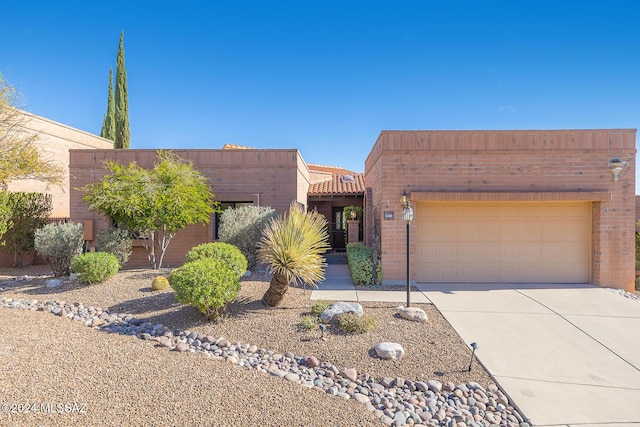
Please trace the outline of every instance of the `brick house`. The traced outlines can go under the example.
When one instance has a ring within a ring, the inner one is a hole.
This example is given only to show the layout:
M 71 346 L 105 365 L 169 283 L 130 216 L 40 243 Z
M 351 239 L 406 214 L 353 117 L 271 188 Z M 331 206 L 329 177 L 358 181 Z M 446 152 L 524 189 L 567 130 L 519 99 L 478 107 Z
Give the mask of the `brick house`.
M 631 129 L 606 130 L 508 131 L 382 131 L 365 163 L 367 243 L 373 240 L 372 223 L 379 224 L 384 282 L 406 281 L 406 224 L 402 219 L 401 195 L 406 191 L 414 210 L 414 218 L 410 225 L 410 244 L 411 280 L 417 282 L 479 282 L 589 283 L 634 290 L 635 148 L 636 131 Z M 612 172 L 617 166 L 623 166 L 616 181 Z
M 634 286 L 635 154 L 636 129 L 607 129 L 597 130 L 501 131 L 382 131 L 365 162 L 364 175 L 332 166 L 307 164 L 297 149 L 260 149 L 231 145 L 215 150 L 174 150 L 176 154 L 190 161 L 211 183 L 216 199 L 225 207 L 249 204 L 272 207 L 279 213 L 285 212 L 293 200 L 321 213 L 328 219 L 332 247 L 344 248 L 344 206 L 364 206 L 365 243 L 372 244 L 376 233 L 380 241 L 384 283 L 406 281 L 406 224 L 402 219 L 400 198 L 405 191 L 414 210 L 409 251 L 412 282 L 589 283 L 632 290 Z M 106 159 L 152 167 L 156 150 L 116 150 L 90 146 L 69 146 L 69 215 L 73 221 L 83 221 L 87 226 L 87 240 L 93 241 L 97 232 L 110 225 L 102 215 L 89 211 L 76 188 L 101 179 L 106 173 L 102 165 Z M 215 215 L 207 226 L 192 226 L 179 232 L 167 251 L 164 263 L 172 268 L 183 263 L 186 251 L 199 243 L 215 240 L 218 222 Z M 147 266 L 143 249 L 135 246 L 130 266 Z
M 193 163 L 194 167 L 207 178 L 212 187 L 216 201 L 220 202 L 222 208 L 234 207 L 246 204 L 271 207 L 281 214 L 287 211 L 292 201 L 300 203 L 312 209 L 316 208 L 330 218 L 345 206 L 352 204 L 362 205 L 362 175 L 336 168 L 306 164 L 297 149 L 257 149 L 234 145 L 225 145 L 224 149 L 182 150 L 171 150 L 178 156 Z M 73 221 L 86 223 L 95 231 L 86 239 L 93 241 L 96 233 L 111 225 L 103 215 L 89 211 L 82 199 L 83 193 L 73 189 L 101 180 L 107 172 L 103 167 L 104 160 L 110 159 L 125 165 L 135 160 L 143 168 L 152 168 L 157 150 L 111 150 L 71 150 L 71 217 Z M 184 261 L 186 252 L 198 244 L 215 240 L 217 236 L 218 216 L 214 214 L 208 226 L 192 225 L 179 232 L 168 247 L 163 265 L 173 267 L 181 265 Z M 145 252 L 138 243 L 134 243 L 134 251 L 127 266 L 148 266 Z M 330 231 L 333 237 L 344 233 L 342 217 L 336 221 L 329 221 Z M 355 175 L 354 182 L 340 183 L 340 177 L 349 174 Z M 335 239 L 334 244 L 344 247 L 344 240 Z

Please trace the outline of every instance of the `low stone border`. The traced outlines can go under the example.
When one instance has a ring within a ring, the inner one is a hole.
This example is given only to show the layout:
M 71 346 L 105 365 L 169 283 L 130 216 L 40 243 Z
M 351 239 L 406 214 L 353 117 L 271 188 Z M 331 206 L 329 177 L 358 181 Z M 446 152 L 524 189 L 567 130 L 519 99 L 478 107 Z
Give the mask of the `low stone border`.
M 438 426 L 457 427 L 461 425 L 481 427 L 505 426 L 529 427 L 530 425 L 494 383 L 486 389 L 474 382 L 456 385 L 450 382 L 443 384 L 438 381 L 416 382 L 399 377 L 376 379 L 365 373 L 359 373 L 354 369 L 340 369 L 327 362 L 321 362 L 313 356 L 300 357 L 290 353 L 279 354 L 253 345 L 229 341 L 222 337 L 205 336 L 198 333 L 169 328 L 161 324 L 153 324 L 136 318 L 129 314 L 111 313 L 105 309 L 60 301 L 39 302 L 34 299 L 13 299 L 0 296 L 0 307 L 47 312 L 108 332 L 134 336 L 142 340 L 155 341 L 158 345 L 178 352 L 201 353 L 211 358 L 267 373 L 343 399 L 353 399 L 366 405 L 367 409 L 375 414 L 383 424 L 393 426 Z

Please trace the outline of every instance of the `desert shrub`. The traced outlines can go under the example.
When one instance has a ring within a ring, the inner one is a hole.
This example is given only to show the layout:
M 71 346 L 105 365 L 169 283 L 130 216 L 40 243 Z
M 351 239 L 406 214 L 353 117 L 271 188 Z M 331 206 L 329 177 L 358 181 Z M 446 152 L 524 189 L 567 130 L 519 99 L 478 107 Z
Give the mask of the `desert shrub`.
M 319 319 L 317 316 L 311 315 L 304 315 L 301 320 L 301 325 L 303 329 L 308 330 L 314 330 L 318 328 L 319 323 Z
M 102 252 L 107 252 L 113 254 L 117 259 L 121 268 L 125 265 L 129 258 L 132 252 L 132 238 L 129 231 L 119 228 L 110 228 L 101 230 L 96 237 L 96 245 L 98 250 Z
M 12 226 L 4 236 L 4 242 L 9 252 L 14 256 L 14 267 L 22 267 L 24 262 L 24 257 L 34 249 L 34 237 L 35 231 L 45 225 L 52 210 L 52 198 L 50 194 L 16 192 L 14 193 L 8 193 L 8 207 L 11 211 L 10 215 Z
M 6 243 L 1 239 L 9 228 L 12 226 L 11 217 L 11 209 L 9 203 L 10 197 L 10 193 L 6 191 L 0 190 L 0 246 L 2 246 Z
M 220 315 L 226 304 L 234 300 L 240 289 L 239 275 L 228 265 L 216 259 L 206 258 L 189 262 L 177 269 L 172 271 L 169 277 L 169 282 L 175 293 L 175 297 L 179 302 L 192 305 L 205 315 L 206 319 L 215 319 Z
M 211 243 L 204 243 L 193 248 L 186 254 L 186 261 L 189 262 L 207 258 L 214 259 L 229 265 L 232 270 L 240 277 L 246 272 L 247 266 L 247 261 L 245 257 L 239 249 L 233 245 L 221 242 L 215 242 Z
M 348 333 L 365 333 L 373 330 L 377 328 L 375 317 L 367 314 L 360 316 L 356 314 L 352 313 L 345 313 L 340 316 L 338 320 L 338 324 L 341 331 Z
M 156 291 L 157 290 L 165 290 L 169 288 L 170 287 L 169 282 L 166 278 L 162 276 L 158 276 L 153 279 L 151 286 L 152 290 Z
M 220 219 L 220 223 L 218 232 L 219 240 L 233 245 L 239 248 L 247 260 L 249 269 L 255 267 L 257 260 L 257 243 L 261 240 L 264 229 L 271 219 L 276 217 L 276 211 L 269 207 L 263 207 L 250 205 L 236 208 L 229 208 L 222 212 Z
M 34 237 L 34 244 L 35 248 L 46 260 L 51 267 L 56 277 L 70 274 L 72 259 L 82 252 L 83 238 L 83 227 L 81 223 L 76 224 L 70 223 L 62 223 L 60 224 L 48 224 L 36 231 Z
M 323 300 L 322 299 L 314 302 L 312 306 L 310 311 L 313 316 L 319 317 L 332 303 L 333 305 L 333 301 Z
M 363 285 L 370 285 L 374 283 L 373 270 L 373 253 L 372 249 L 360 243 L 349 243 L 347 246 L 347 257 L 353 283 L 358 286 Z
M 91 284 L 100 283 L 114 276 L 120 268 L 117 258 L 113 254 L 105 252 L 89 252 L 75 256 L 73 259 L 71 268 L 78 277 L 81 282 Z

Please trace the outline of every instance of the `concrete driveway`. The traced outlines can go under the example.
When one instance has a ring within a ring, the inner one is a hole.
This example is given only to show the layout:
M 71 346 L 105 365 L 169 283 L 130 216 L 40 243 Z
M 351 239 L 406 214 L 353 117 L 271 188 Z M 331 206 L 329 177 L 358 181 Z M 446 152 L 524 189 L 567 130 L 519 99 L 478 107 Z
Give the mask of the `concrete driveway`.
M 467 343 L 475 342 L 479 344 L 478 357 L 525 415 L 535 426 L 609 426 L 640 427 L 640 303 L 591 285 L 508 284 L 417 284 L 418 288 L 431 300 Z

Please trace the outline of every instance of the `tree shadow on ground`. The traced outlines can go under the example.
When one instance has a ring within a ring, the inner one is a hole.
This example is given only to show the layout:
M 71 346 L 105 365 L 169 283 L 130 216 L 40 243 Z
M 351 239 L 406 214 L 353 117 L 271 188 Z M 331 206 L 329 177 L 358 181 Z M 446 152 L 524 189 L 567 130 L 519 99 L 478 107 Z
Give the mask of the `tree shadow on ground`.
M 210 324 L 223 323 L 228 320 L 235 320 L 253 316 L 272 309 L 263 304 L 262 301 L 249 298 L 239 298 L 228 304 L 217 319 L 206 319 L 204 315 L 193 306 L 176 301 L 172 291 L 166 291 L 159 294 L 127 301 L 117 304 L 108 308 L 110 312 L 132 314 L 138 319 L 156 324 L 160 323 L 169 328 L 187 330 L 201 326 Z
M 7 292 L 19 292 L 31 295 L 40 295 L 57 294 L 75 290 L 81 288 L 94 285 L 85 284 L 77 281 L 70 281 L 66 276 L 55 278 L 52 276 L 29 280 L 4 282 L 0 286 L 0 294 Z M 59 279 L 63 281 L 60 285 L 53 287 L 46 286 L 46 281 L 52 279 Z
M 122 272 L 129 274 L 129 279 L 135 280 L 146 281 L 150 284 L 152 280 L 156 277 L 161 276 L 168 277 L 173 269 L 171 268 L 162 268 L 158 270 L 155 270 L 147 268 L 131 268 L 127 269 L 123 269 Z
M 110 307 L 108 307 L 109 312 L 114 313 L 123 313 L 135 315 L 158 312 L 157 311 L 178 307 L 182 304 L 175 300 L 174 293 L 171 291 L 155 291 L 152 295 L 146 296 L 121 302 Z M 141 292 L 149 292 L 150 288 L 142 288 Z

